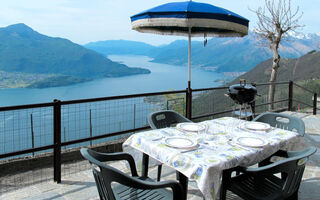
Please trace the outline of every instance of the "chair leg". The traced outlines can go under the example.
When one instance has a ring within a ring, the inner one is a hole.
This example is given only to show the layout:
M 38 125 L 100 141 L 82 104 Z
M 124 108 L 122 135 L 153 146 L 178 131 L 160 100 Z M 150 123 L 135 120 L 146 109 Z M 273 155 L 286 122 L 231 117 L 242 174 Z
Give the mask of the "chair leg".
M 227 186 L 230 180 L 231 176 L 232 170 L 228 169 L 222 172 L 222 180 L 220 190 L 220 200 L 226 200 Z M 238 170 L 237 173 L 240 173 Z
M 182 186 L 183 189 L 182 200 L 187 200 L 188 184 L 188 178 L 184 175 L 181 173 L 177 171 L 176 172 L 177 178 L 179 178 L 179 182 Z
M 226 200 L 226 191 L 227 193 L 226 188 L 226 183 L 224 183 L 228 180 L 225 180 L 225 173 L 223 173 L 223 175 L 221 176 L 223 176 L 220 189 L 220 198 L 218 199 L 222 200 Z
M 298 189 L 297 191 L 293 193 L 290 197 L 286 198 L 286 200 L 298 200 Z
M 180 176 L 178 171 L 176 171 L 176 180 L 180 180 Z
M 162 165 L 158 165 L 157 178 L 158 183 L 159 182 L 161 178 L 161 175 Z
M 149 161 L 149 156 L 147 154 L 143 153 L 142 164 L 142 177 L 146 177 L 144 178 L 148 177 L 148 169 L 149 163 L 148 165 Z

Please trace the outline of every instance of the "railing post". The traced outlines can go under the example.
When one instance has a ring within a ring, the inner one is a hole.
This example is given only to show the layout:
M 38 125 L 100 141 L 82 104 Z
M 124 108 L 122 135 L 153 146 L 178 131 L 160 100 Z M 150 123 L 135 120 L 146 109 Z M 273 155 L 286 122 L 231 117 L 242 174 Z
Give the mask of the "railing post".
M 133 118 L 133 127 L 135 130 L 136 126 L 136 104 L 134 104 Z
M 90 133 L 90 138 L 92 138 L 92 112 L 90 108 L 89 113 L 90 116 L 89 117 Z M 90 146 L 92 146 L 92 140 L 90 140 Z
M 31 112 L 30 116 L 31 126 L 31 130 L 32 144 L 32 148 L 34 148 L 34 135 L 33 120 L 33 116 Z M 32 152 L 33 157 L 34 156 L 34 152 Z
M 313 106 L 313 115 L 316 115 L 317 113 L 317 93 L 314 93 L 314 97 Z
M 188 87 L 186 90 L 186 100 L 185 111 L 186 109 L 185 117 L 189 118 L 188 117 L 188 109 L 189 111 L 188 107 L 189 103 L 188 104 L 189 98 Z
M 189 86 L 186 90 L 186 117 L 189 119 L 191 119 L 192 115 L 192 90 Z
M 53 115 L 54 114 L 53 118 L 54 122 L 53 121 L 54 127 L 53 126 L 54 129 L 54 181 L 58 183 L 61 183 L 61 101 L 56 99 L 54 101 Z
M 288 102 L 288 111 L 292 111 L 293 96 L 293 81 L 289 81 L 289 87 Z

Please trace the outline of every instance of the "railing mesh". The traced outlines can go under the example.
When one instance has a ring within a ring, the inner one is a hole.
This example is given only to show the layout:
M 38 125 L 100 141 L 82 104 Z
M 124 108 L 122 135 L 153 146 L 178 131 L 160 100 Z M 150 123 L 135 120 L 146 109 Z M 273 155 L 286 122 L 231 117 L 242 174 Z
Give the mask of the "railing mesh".
M 193 98 L 192 103 L 193 101 L 192 110 L 193 116 L 202 116 L 202 115 L 218 113 L 223 112 L 228 110 L 232 110 L 236 107 L 232 99 L 224 95 L 228 92 L 226 88 L 220 88 L 218 89 L 214 89 L 210 90 L 193 92 Z M 218 114 L 207 118 L 215 118 L 224 116 L 229 115 L 230 117 L 231 112 L 227 112 L 229 113 Z
M 307 91 L 302 88 L 295 85 L 293 85 L 293 110 L 298 111 L 307 112 L 312 113 L 313 109 L 312 110 L 313 104 L 314 93 L 312 93 L 309 91 Z
M 147 117 L 149 113 L 160 110 L 172 109 L 183 114 L 185 113 L 185 94 L 172 94 L 151 96 L 146 96 L 113 100 L 74 104 L 62 105 L 62 123 L 61 127 L 62 131 L 62 142 L 68 142 L 74 140 L 119 132 L 148 126 Z M 68 159 L 68 154 L 62 154 L 62 176 L 72 174 L 88 168 L 89 166 L 87 162 L 76 162 L 72 159 Z M 73 148 L 81 146 L 89 146 L 94 147 L 104 145 L 113 141 L 126 137 L 133 133 L 129 133 L 122 135 L 109 137 L 81 143 L 82 144 L 74 144 L 62 147 L 63 150 L 67 150 Z M 109 152 L 118 151 L 122 149 L 111 147 L 111 149 L 105 149 Z
M 40 107 L 42 108 L 24 109 L 18 110 L 4 111 L 0 112 L 0 154 L 18 151 L 26 149 L 31 148 L 39 147 L 53 144 L 53 111 L 52 107 Z
M 281 110 L 288 109 L 288 103 L 289 93 L 288 84 L 283 84 L 279 85 L 276 85 L 274 100 L 274 106 L 273 110 Z M 256 107 L 255 109 L 255 113 L 257 114 L 265 112 L 270 110 L 269 105 L 268 93 L 269 91 L 269 85 L 258 85 L 257 87 L 258 95 L 255 100 Z
M 9 153 L 22 150 L 40 147 L 53 144 L 53 111 L 52 107 L 39 107 L 41 108 L 23 109 L 0 112 L 0 154 Z M 0 193 L 30 184 L 33 184 L 41 181 L 53 179 L 53 160 L 47 157 L 52 154 L 52 150 L 46 150 L 12 157 L 0 160 Z M 34 156 L 34 159 L 29 159 Z

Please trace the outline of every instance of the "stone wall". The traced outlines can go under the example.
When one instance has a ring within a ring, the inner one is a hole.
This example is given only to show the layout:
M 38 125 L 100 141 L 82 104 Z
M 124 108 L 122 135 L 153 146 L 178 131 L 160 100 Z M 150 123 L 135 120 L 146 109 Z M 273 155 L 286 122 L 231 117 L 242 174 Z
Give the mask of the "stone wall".
M 33 156 L 29 156 L 21 158 L 16 158 L 4 161 L 0 161 L 0 177 L 8 177 L 8 176 L 35 170 L 39 169 L 48 168 L 53 170 L 53 152 L 48 152 Z M 122 152 L 122 144 L 126 138 L 118 140 L 112 141 L 105 143 L 88 147 L 100 152 Z M 73 149 L 62 150 L 61 155 L 61 162 L 64 164 L 77 162 L 83 160 L 83 159 L 80 153 L 80 148 L 71 148 Z

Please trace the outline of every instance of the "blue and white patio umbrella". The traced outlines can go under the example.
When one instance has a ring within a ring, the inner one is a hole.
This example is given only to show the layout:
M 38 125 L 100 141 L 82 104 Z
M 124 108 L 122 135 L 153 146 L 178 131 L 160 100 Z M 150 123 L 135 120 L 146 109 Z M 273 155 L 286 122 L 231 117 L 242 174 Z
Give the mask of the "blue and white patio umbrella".
M 248 34 L 248 27 L 249 21 L 245 18 L 237 14 L 222 8 L 208 4 L 191 1 L 186 1 L 184 2 L 174 2 L 161 5 L 131 16 L 132 28 L 134 30 L 145 33 L 152 33 L 166 35 L 188 36 L 189 47 L 188 48 L 188 62 L 189 74 L 188 87 L 190 90 L 191 84 L 191 37 L 241 37 Z

